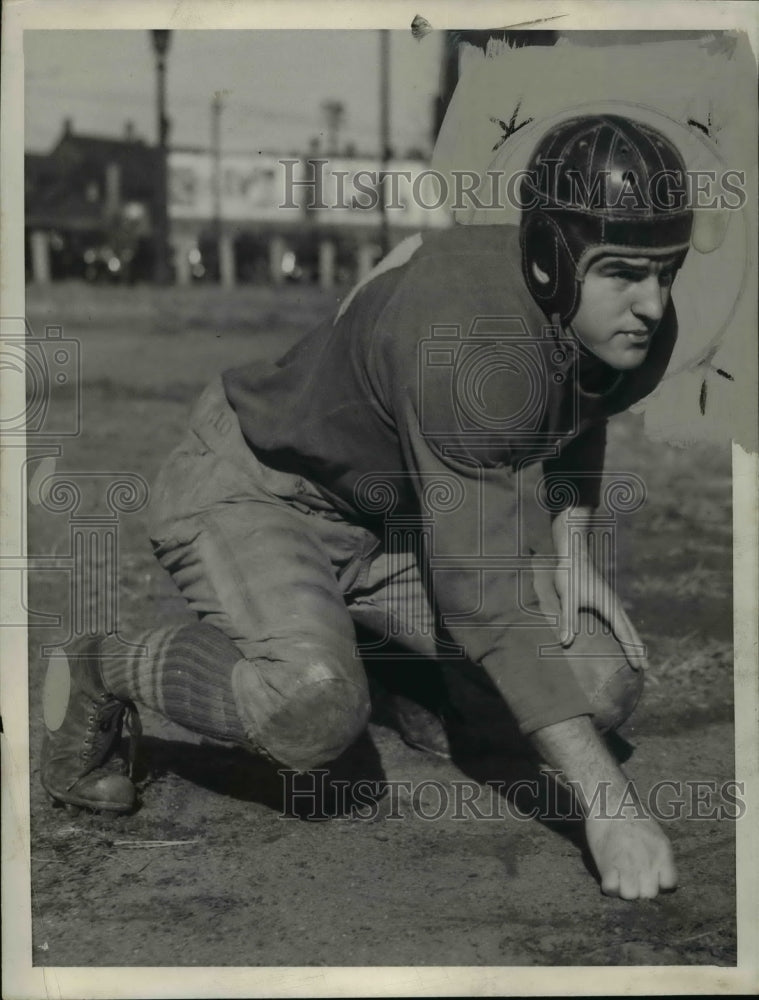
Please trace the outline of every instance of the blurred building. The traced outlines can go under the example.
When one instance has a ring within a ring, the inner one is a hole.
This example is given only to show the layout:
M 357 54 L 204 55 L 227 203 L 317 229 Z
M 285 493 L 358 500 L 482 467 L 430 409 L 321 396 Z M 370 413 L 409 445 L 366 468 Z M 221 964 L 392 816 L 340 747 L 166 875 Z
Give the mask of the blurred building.
M 39 281 L 70 277 L 136 279 L 148 276 L 152 253 L 150 220 L 153 208 L 156 151 L 135 135 L 131 124 L 127 123 L 123 139 L 115 139 L 75 134 L 68 119 L 60 138 L 48 155 L 27 154 L 25 158 L 25 218 L 27 274 Z
M 392 178 L 384 181 L 384 212 L 379 194 L 379 164 L 352 151 L 342 155 L 284 155 L 272 152 L 220 153 L 206 149 L 171 148 L 168 155 L 168 206 L 174 282 L 219 281 L 228 286 L 241 282 L 317 281 L 326 287 L 362 277 L 381 256 L 383 239 L 392 245 L 421 228 L 450 225 L 449 213 L 437 206 L 443 199 L 424 161 L 416 158 L 392 159 L 386 167 Z M 56 145 L 47 155 L 27 154 L 25 168 L 27 277 L 40 283 L 74 276 L 94 281 L 150 281 L 153 273 L 153 221 L 156 215 L 156 150 L 137 137 L 129 123 L 121 140 L 76 134 L 68 120 Z

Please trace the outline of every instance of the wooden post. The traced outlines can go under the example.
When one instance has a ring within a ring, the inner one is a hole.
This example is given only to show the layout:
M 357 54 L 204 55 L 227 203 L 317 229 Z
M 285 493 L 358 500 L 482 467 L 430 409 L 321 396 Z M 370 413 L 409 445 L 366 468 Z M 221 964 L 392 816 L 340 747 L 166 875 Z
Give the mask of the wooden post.
M 33 231 L 30 237 L 30 246 L 33 281 L 39 284 L 49 284 L 51 279 L 50 270 L 50 241 L 49 234 L 44 231 Z
M 322 289 L 331 289 L 335 283 L 335 274 L 336 252 L 335 244 L 329 240 L 322 240 L 319 244 L 319 284 Z
M 269 267 L 270 279 L 273 285 L 281 285 L 284 281 L 284 275 L 282 269 L 282 261 L 285 251 L 285 242 L 282 236 L 276 235 L 269 240 Z
M 218 247 L 219 268 L 221 285 L 226 288 L 234 287 L 236 280 L 234 246 L 232 238 L 229 234 L 222 233 L 219 238 Z

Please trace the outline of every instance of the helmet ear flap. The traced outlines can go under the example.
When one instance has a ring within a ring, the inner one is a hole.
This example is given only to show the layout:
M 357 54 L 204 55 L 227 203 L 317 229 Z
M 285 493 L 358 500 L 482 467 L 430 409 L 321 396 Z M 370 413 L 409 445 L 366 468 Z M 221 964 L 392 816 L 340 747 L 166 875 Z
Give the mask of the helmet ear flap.
M 577 284 L 575 280 L 575 263 L 567 248 L 560 228 L 554 219 L 541 212 L 532 212 L 523 220 L 522 235 L 522 267 L 525 280 L 532 295 L 549 316 L 559 313 L 565 322 L 575 310 L 577 294 Z
M 540 302 L 549 302 L 554 299 L 558 290 L 559 278 L 558 256 L 559 252 L 559 234 L 552 222 L 544 214 L 530 213 L 523 226 L 522 241 L 523 272 L 532 295 Z M 540 271 L 540 276 L 536 272 L 536 268 Z

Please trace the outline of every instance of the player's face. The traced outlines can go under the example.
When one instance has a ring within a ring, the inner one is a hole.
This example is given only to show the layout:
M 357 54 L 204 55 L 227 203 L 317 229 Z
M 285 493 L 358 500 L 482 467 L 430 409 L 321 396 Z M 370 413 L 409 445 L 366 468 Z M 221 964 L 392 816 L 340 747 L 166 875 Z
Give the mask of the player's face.
M 589 267 L 582 284 L 579 308 L 571 323 L 571 329 L 577 337 L 592 353 L 617 370 L 635 369 L 645 360 L 654 334 L 667 306 L 676 270 L 675 258 L 659 259 L 639 256 L 623 257 L 601 256 Z

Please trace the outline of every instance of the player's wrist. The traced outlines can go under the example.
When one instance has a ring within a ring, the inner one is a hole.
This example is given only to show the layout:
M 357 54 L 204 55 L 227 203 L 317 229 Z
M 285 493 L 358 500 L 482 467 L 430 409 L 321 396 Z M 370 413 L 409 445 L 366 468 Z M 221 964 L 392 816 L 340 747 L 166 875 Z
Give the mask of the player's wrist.
M 587 824 L 614 821 L 647 821 L 651 819 L 632 781 L 619 772 L 615 774 L 611 773 L 594 783 L 585 784 L 570 782 L 574 796 Z

